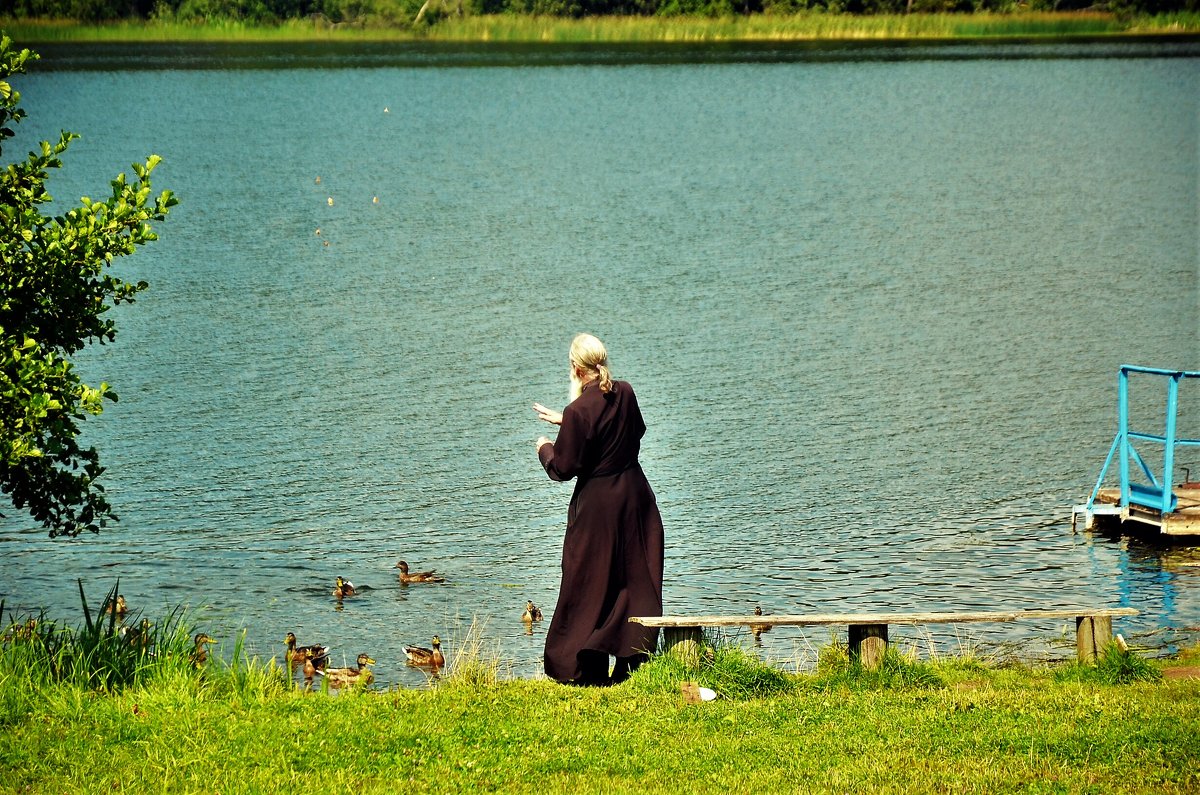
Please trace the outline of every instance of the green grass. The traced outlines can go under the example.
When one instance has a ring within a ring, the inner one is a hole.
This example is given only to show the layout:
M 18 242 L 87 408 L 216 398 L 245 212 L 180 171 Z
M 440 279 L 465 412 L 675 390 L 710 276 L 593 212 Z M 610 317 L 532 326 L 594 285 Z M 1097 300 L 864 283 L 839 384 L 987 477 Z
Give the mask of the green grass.
M 1200 32 L 1200 13 L 1183 13 L 1122 19 L 1107 13 L 1026 12 L 1010 14 L 925 14 L 865 16 L 811 13 L 720 18 L 682 17 L 599 17 L 579 19 L 511 15 L 446 17 L 433 24 L 415 27 L 368 20 L 364 26 L 335 28 L 305 20 L 293 20 L 272 26 L 261 26 L 218 20 L 204 25 L 154 21 L 88 25 L 59 20 L 0 19 L 0 27 L 22 45 L 50 42 L 166 42 L 411 41 L 530 43 L 622 43 L 929 40 L 948 39 L 1010 39 L 1193 34 Z
M 430 689 L 301 693 L 274 664 L 246 658 L 238 647 L 228 662 L 213 658 L 200 670 L 175 653 L 153 657 L 134 680 L 110 687 L 82 675 L 48 676 L 35 667 L 38 642 L 18 633 L 24 622 L 12 621 L 0 646 L 0 792 L 137 791 L 238 793 L 280 791 L 391 793 L 414 787 L 436 791 L 582 792 L 861 791 L 896 792 L 1193 792 L 1200 789 L 1200 680 L 1158 678 L 1160 664 L 1113 650 L 1097 666 L 991 667 L 970 657 L 922 660 L 890 650 L 880 671 L 864 671 L 838 643 L 821 649 L 814 673 L 788 674 L 740 647 L 726 645 L 700 650 L 693 658 L 659 655 L 620 686 L 604 689 L 569 688 L 544 680 L 511 680 L 499 674 L 503 663 L 476 639 L 452 662 L 446 676 Z M 679 690 L 686 680 L 716 689 L 716 701 L 686 705 Z

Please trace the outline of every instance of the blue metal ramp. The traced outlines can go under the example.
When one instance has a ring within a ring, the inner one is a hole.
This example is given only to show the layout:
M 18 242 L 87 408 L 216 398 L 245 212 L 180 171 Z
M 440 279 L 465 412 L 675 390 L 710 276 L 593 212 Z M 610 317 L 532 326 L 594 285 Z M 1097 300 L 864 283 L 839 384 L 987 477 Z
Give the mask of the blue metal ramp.
M 1167 370 L 1133 365 L 1121 365 L 1118 379 L 1118 430 L 1088 502 L 1073 508 L 1072 527 L 1083 515 L 1085 528 L 1092 528 L 1097 517 L 1119 517 L 1122 523 L 1132 521 L 1157 526 L 1161 532 L 1170 533 L 1168 526 L 1180 534 L 1200 533 L 1200 485 L 1184 482 L 1186 504 L 1181 506 L 1180 496 L 1173 487 L 1177 448 L 1200 445 L 1200 438 L 1187 438 L 1179 434 L 1177 424 L 1180 382 L 1200 377 L 1200 371 Z M 1130 410 L 1129 383 L 1131 375 L 1163 380 L 1166 389 L 1165 426 L 1160 434 L 1130 428 Z M 1161 468 L 1156 471 L 1137 448 L 1135 442 L 1162 448 Z M 1114 458 L 1118 459 L 1119 489 L 1102 489 Z M 1140 481 L 1130 477 L 1135 464 Z

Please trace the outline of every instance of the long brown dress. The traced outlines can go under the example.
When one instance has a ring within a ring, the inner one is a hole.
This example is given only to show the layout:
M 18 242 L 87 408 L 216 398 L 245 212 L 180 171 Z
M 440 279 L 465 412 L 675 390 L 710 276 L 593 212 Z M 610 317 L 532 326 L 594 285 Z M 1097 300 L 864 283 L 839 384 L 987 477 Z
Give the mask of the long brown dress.
M 605 662 L 603 676 L 607 676 L 607 654 L 629 658 L 655 649 L 658 631 L 628 621 L 629 616 L 662 616 L 664 531 L 655 496 L 638 462 L 640 441 L 646 429 L 633 389 L 627 382 L 615 381 L 607 394 L 593 381 L 585 385 L 581 395 L 564 409 L 562 423 L 556 441 L 539 448 L 539 459 L 551 479 L 561 481 L 577 478 L 570 504 L 562 560 L 562 577 L 558 601 L 548 630 L 545 649 L 545 674 L 561 682 L 582 681 L 591 660 L 599 653 Z

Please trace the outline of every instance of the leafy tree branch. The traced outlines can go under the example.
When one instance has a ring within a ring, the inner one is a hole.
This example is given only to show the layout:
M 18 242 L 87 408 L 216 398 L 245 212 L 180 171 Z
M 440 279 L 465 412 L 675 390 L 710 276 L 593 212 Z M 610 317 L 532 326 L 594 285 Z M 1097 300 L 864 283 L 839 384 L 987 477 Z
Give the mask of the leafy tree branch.
M 118 400 L 106 382 L 94 387 L 82 382 L 69 358 L 88 344 L 114 341 L 117 331 L 114 319 L 105 315 L 117 303 L 132 302 L 147 282 L 130 283 L 109 272 L 114 260 L 157 238 L 150 221 L 163 221 L 177 200 L 168 190 L 151 199 L 151 174 L 162 159 L 152 154 L 144 164 L 132 164 L 133 182 L 122 172 L 111 183 L 112 195 L 103 201 L 81 198 L 81 205 L 51 219 L 38 209 L 52 199 L 45 186 L 51 172 L 62 167 L 61 156 L 78 136 L 64 131 L 56 143 L 44 142 L 24 160 L 8 164 L 0 174 L 0 491 L 8 494 L 15 508 L 26 511 L 54 535 L 76 536 L 85 529 L 95 533 L 116 518 L 98 480 L 104 471 L 96 448 L 84 448 L 77 442 L 84 419 L 102 413 L 104 400 Z M 26 113 L 19 106 L 21 96 L 8 82 L 38 56 L 26 49 L 16 50 L 8 36 L 0 36 L 0 151 Z

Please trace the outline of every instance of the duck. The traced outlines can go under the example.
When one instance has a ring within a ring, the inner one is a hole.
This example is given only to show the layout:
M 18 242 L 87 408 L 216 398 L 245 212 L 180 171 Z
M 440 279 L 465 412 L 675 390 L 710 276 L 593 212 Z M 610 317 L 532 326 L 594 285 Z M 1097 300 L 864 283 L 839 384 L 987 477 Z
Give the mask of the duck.
M 127 614 L 128 610 L 126 601 L 123 595 L 118 594 L 114 602 L 108 603 L 105 607 L 103 612 L 106 614 L 113 614 L 119 616 L 123 616 Z
M 415 666 L 439 668 L 445 665 L 445 658 L 441 648 L 440 637 L 435 635 L 432 639 L 432 649 L 414 646 L 404 647 L 408 665 Z
M 200 631 L 194 637 L 194 650 L 190 656 L 193 664 L 197 668 L 201 666 L 207 661 L 208 651 L 206 644 L 215 642 L 214 638 Z
M 32 640 L 36 635 L 36 630 L 38 623 L 37 619 L 30 617 L 22 625 L 15 622 L 11 624 L 1 640 L 5 643 L 21 640 Z
M 357 667 L 331 668 L 320 671 L 333 686 L 338 686 L 352 684 L 370 684 L 374 678 L 373 672 L 367 666 L 374 664 L 375 660 L 365 653 L 360 653 L 357 658 Z
M 309 646 L 303 648 L 303 670 L 306 680 L 311 680 L 318 671 L 323 672 L 326 667 L 328 660 L 327 649 L 324 647 L 317 647 Z M 319 648 L 323 651 L 319 654 L 314 648 Z
M 770 630 L 772 626 L 765 624 L 751 624 L 750 627 L 754 637 L 757 640 L 762 633 Z M 754 615 L 759 616 L 764 615 L 761 606 L 755 606 Z
M 307 653 L 311 651 L 314 657 L 322 657 L 327 654 L 328 648 L 319 644 L 314 644 L 306 646 L 298 646 L 296 637 L 293 632 L 288 632 L 285 638 L 285 643 L 287 644 L 286 659 L 291 666 L 307 659 Z
M 526 608 L 521 617 L 522 622 L 530 623 L 543 620 L 542 610 L 530 600 L 527 603 Z
M 445 581 L 445 577 L 435 574 L 435 570 L 419 572 L 410 572 L 408 562 L 401 560 L 394 566 L 400 570 L 399 579 L 402 584 L 425 583 L 440 583 Z
M 339 575 L 335 581 L 335 587 L 332 593 L 333 596 L 339 599 L 356 595 L 357 591 L 355 587 L 350 581 L 346 580 Z
M 122 627 L 120 634 L 130 646 L 132 646 L 143 649 L 148 649 L 152 642 L 151 629 L 151 623 L 149 619 L 144 618 L 135 626 Z

